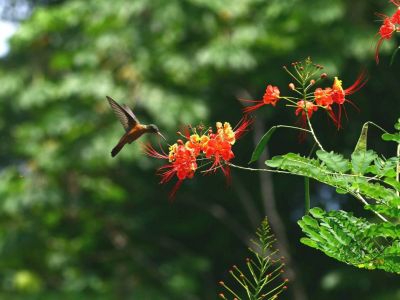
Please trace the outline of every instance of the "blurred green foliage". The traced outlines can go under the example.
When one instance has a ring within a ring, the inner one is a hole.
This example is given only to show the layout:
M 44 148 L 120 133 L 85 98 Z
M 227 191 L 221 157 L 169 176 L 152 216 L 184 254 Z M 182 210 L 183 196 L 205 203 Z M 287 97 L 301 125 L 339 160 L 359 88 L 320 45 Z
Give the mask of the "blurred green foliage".
M 363 110 L 359 115 L 350 109 L 346 132 L 335 133 L 334 129 L 320 128 L 328 144 L 338 144 L 349 152 L 363 120 L 371 119 L 389 128 L 397 117 L 399 93 L 397 75 L 398 61 L 390 69 L 384 65 L 390 44 L 384 44 L 380 69 L 373 66 L 374 36 L 377 29 L 373 13 L 384 9 L 371 0 L 346 1 L 342 0 L 238 0 L 234 2 L 226 0 L 113 0 L 65 1 L 29 1 L 34 4 L 31 16 L 21 22 L 19 30 L 12 39 L 10 53 L 0 61 L 0 273 L 1 298 L 13 299 L 215 299 L 218 282 L 230 264 L 241 259 L 247 249 L 232 223 L 239 225 L 249 234 L 253 231 L 251 220 L 243 212 L 237 189 L 239 184 L 251 194 L 250 199 L 263 215 L 256 175 L 234 174 L 232 187 L 225 188 L 224 179 L 217 176 L 193 179 L 183 186 L 172 205 L 167 202 L 168 187 L 159 187 L 154 172 L 158 163 L 144 156 L 138 143 L 127 146 L 115 160 L 111 158 L 110 151 L 124 131 L 104 100 L 107 94 L 131 106 L 142 122 L 155 122 L 172 142 L 181 124 L 222 121 L 236 122 L 241 118 L 240 103 L 234 99 L 237 95 L 250 94 L 254 98 L 260 97 L 267 82 L 284 86 L 288 85 L 280 66 L 311 55 L 315 62 L 325 65 L 328 72 L 340 73 L 345 82 L 352 82 L 363 64 L 370 64 L 370 85 L 352 99 Z M 377 275 L 345 267 L 300 246 L 296 211 L 301 210 L 301 186 L 289 178 L 277 178 L 275 186 L 280 211 L 288 228 L 293 255 L 300 268 L 299 277 L 311 299 L 393 299 L 400 294 L 394 278 L 382 273 Z M 276 110 L 265 109 L 258 117 L 267 125 L 294 122 L 295 118 Z M 247 161 L 254 146 L 249 135 L 236 150 L 237 161 Z M 295 136 L 289 136 L 271 147 L 271 153 L 281 153 L 289 148 L 298 148 Z M 340 200 L 340 205 L 355 208 L 347 200 Z M 314 197 L 318 203 L 318 185 Z

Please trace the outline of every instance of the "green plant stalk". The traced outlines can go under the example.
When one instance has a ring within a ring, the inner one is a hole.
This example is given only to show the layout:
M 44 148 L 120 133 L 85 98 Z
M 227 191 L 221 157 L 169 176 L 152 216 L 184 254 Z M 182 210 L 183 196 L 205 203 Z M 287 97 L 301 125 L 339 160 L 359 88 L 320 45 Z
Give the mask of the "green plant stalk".
M 265 275 L 266 272 L 268 267 L 268 264 L 264 264 L 262 267 L 262 270 L 260 272 L 260 279 L 258 283 L 257 290 L 257 294 L 259 294 L 267 283 L 268 283 L 268 275 Z
M 259 287 L 258 281 L 259 283 L 259 279 L 256 275 L 252 267 L 251 262 L 247 262 L 247 266 L 252 276 L 254 281 L 257 286 L 254 286 L 254 289 L 257 290 L 258 290 L 258 285 Z
M 239 273 L 239 277 L 242 282 L 245 286 L 242 287 L 247 288 L 245 289 L 249 290 L 249 294 L 250 292 L 250 288 L 253 289 L 255 289 L 255 286 L 253 284 L 240 269 L 236 266 L 234 266 L 234 269 Z
M 397 170 L 396 175 L 396 179 L 399 183 L 400 175 L 400 144 L 398 144 L 397 151 L 397 156 L 399 159 L 399 161 L 397 163 Z M 400 191 L 397 191 L 397 196 L 399 196 L 400 195 Z
M 302 84 L 303 93 L 304 103 L 304 109 L 308 124 L 310 132 L 312 135 L 315 141 L 318 145 L 321 150 L 325 151 L 322 145 L 319 141 L 315 133 L 313 128 L 309 117 L 307 108 L 306 104 L 307 98 L 307 89 L 305 85 L 305 81 L 303 81 Z
M 277 173 L 286 174 L 305 177 L 297 174 L 294 174 L 288 171 L 284 171 L 271 169 L 260 169 L 245 167 L 237 165 L 230 163 L 228 163 L 229 166 L 240 169 L 256 172 L 266 172 Z M 360 200 L 364 205 L 368 205 L 368 202 L 359 194 L 353 192 L 349 190 L 345 190 L 350 194 L 353 195 L 356 199 Z M 372 211 L 372 212 L 385 222 L 389 221 L 379 213 L 373 210 Z M 360 175 L 348 174 L 343 174 L 341 175 L 350 176 L 358 176 Z M 330 172 L 326 172 L 326 174 L 335 174 Z M 364 176 L 362 177 L 369 179 L 374 179 Z M 338 186 L 333 186 L 336 187 Z
M 245 290 L 247 295 L 251 300 L 251 294 L 250 288 L 255 289 L 255 286 L 250 281 L 243 273 L 238 267 L 234 266 L 234 268 L 239 274 L 239 278 L 232 270 L 231 274 L 239 283 Z
M 311 133 L 311 131 L 307 129 L 295 126 L 285 125 L 276 125 L 277 128 L 284 128 L 293 129 L 301 131 L 305 131 L 306 132 Z
M 280 276 L 281 272 L 280 271 L 283 267 L 282 265 L 274 270 L 268 275 L 265 277 L 264 278 L 263 283 L 262 281 L 261 289 L 265 287 L 264 286 L 270 283 L 276 279 L 276 278 Z
M 309 177 L 304 177 L 305 189 L 305 214 L 309 214 L 310 206 L 310 188 L 309 190 L 310 181 Z
M 282 283 L 272 290 L 266 293 L 265 296 L 267 296 L 273 293 L 277 290 L 279 289 L 286 284 L 286 282 L 282 282 Z
M 241 300 L 241 298 L 231 289 L 225 284 L 224 283 L 221 285 L 235 297 L 239 300 Z
M 314 131 L 308 115 L 308 113 L 306 110 L 306 116 L 308 125 L 311 133 L 315 141 L 318 145 L 321 150 L 325 151 L 322 145 L 319 141 Z

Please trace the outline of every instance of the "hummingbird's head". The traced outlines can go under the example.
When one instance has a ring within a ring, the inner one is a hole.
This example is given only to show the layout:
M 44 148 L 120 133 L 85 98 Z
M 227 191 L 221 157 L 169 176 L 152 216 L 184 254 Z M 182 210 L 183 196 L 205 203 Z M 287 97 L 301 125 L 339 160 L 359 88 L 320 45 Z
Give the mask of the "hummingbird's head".
M 153 124 L 151 124 L 147 126 L 148 132 L 153 133 L 158 133 L 160 132 L 157 126 Z
M 147 131 L 151 133 L 158 134 L 160 136 L 165 140 L 167 139 L 161 134 L 161 133 L 157 126 L 153 124 L 149 124 L 151 125 L 147 125 Z

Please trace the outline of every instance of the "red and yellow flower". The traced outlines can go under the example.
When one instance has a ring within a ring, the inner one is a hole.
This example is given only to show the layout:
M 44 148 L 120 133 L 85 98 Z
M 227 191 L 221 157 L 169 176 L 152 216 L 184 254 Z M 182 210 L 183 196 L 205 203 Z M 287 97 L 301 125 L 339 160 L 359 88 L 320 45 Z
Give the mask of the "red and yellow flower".
M 329 108 L 332 103 L 333 105 L 332 93 L 332 89 L 330 88 L 321 89 L 323 88 L 317 88 L 314 92 L 315 101 L 317 105 L 325 107 L 325 108 Z
M 162 178 L 160 183 L 166 183 L 176 176 L 178 180 L 170 194 L 170 198 L 173 198 L 176 192 L 184 180 L 193 178 L 197 169 L 206 165 L 207 161 L 211 161 L 211 166 L 203 172 L 209 173 L 221 169 L 224 175 L 228 178 L 230 173 L 228 162 L 235 157 L 232 148 L 236 141 L 247 129 L 251 122 L 251 119 L 243 118 L 236 127 L 237 128 L 233 130 L 229 122 L 216 122 L 216 133 L 209 129 L 206 133 L 198 134 L 195 128 L 192 134 L 185 135 L 186 142 L 179 140 L 169 147 L 169 151 L 167 155 L 162 149 L 159 153 L 150 145 L 145 146 L 145 153 L 152 157 L 160 159 L 168 160 L 169 163 L 159 168 L 157 172 Z
M 362 88 L 366 84 L 367 80 L 365 70 L 359 74 L 359 75 L 354 83 L 349 87 L 343 90 L 342 84 L 342 80 L 339 80 L 338 77 L 335 77 L 332 87 L 332 92 L 331 96 L 334 103 L 338 105 L 338 111 L 336 117 L 331 111 L 330 114 L 331 118 L 335 121 L 337 128 L 341 128 L 341 123 L 342 107 L 346 101 L 354 106 L 356 106 L 350 100 L 345 97 L 356 92 Z

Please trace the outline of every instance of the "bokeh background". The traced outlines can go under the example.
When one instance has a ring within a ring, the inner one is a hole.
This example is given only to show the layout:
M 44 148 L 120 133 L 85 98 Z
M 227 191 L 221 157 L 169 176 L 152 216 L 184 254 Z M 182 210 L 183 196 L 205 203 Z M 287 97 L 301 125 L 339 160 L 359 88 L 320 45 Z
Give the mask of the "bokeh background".
M 247 246 L 262 218 L 268 216 L 287 264 L 287 276 L 292 281 L 281 299 L 347 299 L 386 300 L 400 299 L 399 277 L 382 271 L 366 271 L 339 263 L 299 243 L 301 232 L 296 222 L 303 214 L 303 179 L 289 176 L 261 174 L 232 169 L 232 182 L 228 187 L 222 175 L 198 176 L 184 183 L 172 204 L 167 199 L 173 184 L 159 185 L 155 172 L 161 162 L 144 156 L 139 143 L 130 144 L 113 160 L 109 153 L 124 131 L 105 101 L 106 94 L 131 106 L 144 123 L 156 122 L 171 144 L 177 137 L 175 133 L 185 124 L 213 124 L 217 121 L 228 121 L 234 124 L 241 118 L 241 105 L 237 97 L 246 95 L 256 99 L 261 97 L 267 84 L 279 85 L 285 94 L 289 80 L 282 66 L 309 56 L 332 76 L 338 74 L 349 87 L 363 68 L 369 71 L 369 83 L 351 99 L 361 111 L 347 105 L 347 118 L 341 131 L 336 131 L 324 114 L 315 114 L 316 130 L 326 148 L 349 155 L 352 151 L 363 123 L 370 119 L 390 131 L 399 116 L 399 57 L 391 67 L 388 63 L 395 44 L 392 40 L 382 46 L 380 66 L 374 64 L 374 50 L 380 20 L 374 12 L 393 13 L 394 7 L 385 0 L 234 0 L 63 0 L 1 0 L 1 20 L 14 23 L 17 29 L 0 61 L 0 299 L 217 299 L 219 280 L 229 281 L 228 271 L 233 264 L 241 265 L 248 255 Z M 292 109 L 280 105 L 261 108 L 257 113 L 254 127 L 235 147 L 235 163 L 246 165 L 255 143 L 262 133 L 275 124 L 293 124 L 296 120 Z M 353 210 L 357 216 L 371 217 L 355 199 L 337 194 L 328 187 L 312 182 L 312 205 L 330 209 Z M 274 135 L 268 150 L 270 156 L 292 151 L 308 154 L 312 142 L 298 143 L 296 133 L 285 130 Z M 395 149 L 380 140 L 380 131 L 371 129 L 368 146 L 386 155 L 394 155 Z M 157 137 L 142 138 L 157 146 Z

